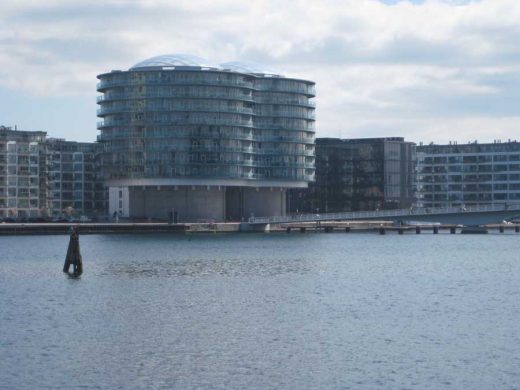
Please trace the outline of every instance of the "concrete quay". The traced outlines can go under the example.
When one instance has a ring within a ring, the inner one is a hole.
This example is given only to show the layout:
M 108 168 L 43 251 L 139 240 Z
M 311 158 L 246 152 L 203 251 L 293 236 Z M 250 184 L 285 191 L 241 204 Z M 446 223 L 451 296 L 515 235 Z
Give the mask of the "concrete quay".
M 183 233 L 189 230 L 189 226 L 184 224 L 150 223 L 2 223 L 0 226 L 0 235 L 49 235 L 70 234 L 70 229 L 74 226 L 80 234 L 97 234 L 132 233 Z
M 157 223 L 47 223 L 0 223 L 0 235 L 69 235 L 71 227 L 76 227 L 80 234 L 133 234 L 176 233 L 191 234 L 204 233 L 236 233 L 240 232 L 263 233 L 296 233 L 330 233 L 334 232 L 353 233 L 378 233 L 382 235 L 389 233 L 402 234 L 412 234 L 448 232 L 452 234 L 459 233 L 483 233 L 488 231 L 502 233 L 509 232 L 520 233 L 520 224 L 500 224 L 486 225 L 479 229 L 457 225 L 434 225 L 430 224 L 395 226 L 391 221 L 356 221 L 352 222 L 340 221 L 328 222 L 315 222 L 280 224 L 270 224 L 262 227 L 245 223 L 232 222 L 228 223 L 191 223 L 179 224 Z

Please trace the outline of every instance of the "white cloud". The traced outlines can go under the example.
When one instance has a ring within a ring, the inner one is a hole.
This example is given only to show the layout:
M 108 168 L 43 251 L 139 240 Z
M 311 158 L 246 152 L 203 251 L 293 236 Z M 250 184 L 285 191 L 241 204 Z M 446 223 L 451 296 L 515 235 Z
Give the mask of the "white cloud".
M 194 54 L 217 61 L 246 60 L 258 61 L 292 76 L 316 80 L 318 90 L 317 135 L 351 137 L 404 135 L 416 141 L 429 137 L 434 141 L 447 142 L 455 132 L 463 139 L 514 138 L 519 115 L 511 103 L 519 98 L 520 78 L 520 2 L 516 0 L 453 1 L 427 0 L 418 5 L 406 0 L 390 6 L 375 0 L 312 1 L 298 0 L 283 2 L 268 0 L 234 1 L 175 0 L 108 1 L 102 2 L 76 0 L 28 1 L 4 0 L 0 5 L 1 22 L 0 27 L 0 86 L 43 97 L 78 95 L 95 97 L 96 75 L 112 69 L 125 69 L 145 58 L 160 54 L 181 52 Z M 93 138 L 96 129 L 90 129 Z

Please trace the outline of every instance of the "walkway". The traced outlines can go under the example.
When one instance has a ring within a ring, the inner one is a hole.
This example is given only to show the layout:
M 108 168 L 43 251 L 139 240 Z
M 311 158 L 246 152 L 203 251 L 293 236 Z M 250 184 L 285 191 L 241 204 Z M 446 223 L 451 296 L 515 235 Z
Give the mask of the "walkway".
M 326 221 L 385 220 L 399 221 L 406 222 L 411 221 L 449 223 L 468 225 L 479 225 L 499 222 L 513 217 L 520 218 L 520 203 L 504 205 L 505 204 L 473 206 L 469 207 L 425 208 L 402 209 L 390 210 L 349 212 L 316 214 L 303 214 L 283 216 L 259 217 L 250 218 L 250 224 L 261 224 Z

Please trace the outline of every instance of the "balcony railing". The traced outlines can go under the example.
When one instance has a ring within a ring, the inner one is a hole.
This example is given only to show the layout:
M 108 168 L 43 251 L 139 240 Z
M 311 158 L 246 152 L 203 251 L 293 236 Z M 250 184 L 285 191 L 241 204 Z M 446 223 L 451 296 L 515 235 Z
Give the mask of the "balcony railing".
M 198 106 L 184 106 L 180 105 L 177 107 L 166 108 L 156 107 L 148 107 L 144 108 L 139 112 L 184 112 L 188 113 L 207 112 L 227 113 L 236 114 L 253 115 L 253 109 L 248 107 L 226 108 L 217 108 Z M 109 114 L 122 113 L 130 113 L 138 111 L 134 108 L 126 107 L 119 107 L 113 108 L 103 107 L 97 110 L 97 116 L 101 116 Z
M 199 85 L 210 86 L 239 87 L 253 89 L 253 85 L 252 82 L 247 82 L 235 80 L 199 80 L 201 79 L 183 80 L 166 81 L 158 80 L 136 80 L 128 79 L 126 80 L 103 80 L 97 84 L 97 90 L 101 91 L 107 88 L 113 87 L 128 86 L 151 85 L 162 85 L 167 86 L 186 85 L 201 86 Z
M 96 101 L 100 103 L 108 101 L 123 100 L 157 99 L 176 99 L 180 100 L 185 99 L 195 100 L 200 99 L 204 99 L 213 100 L 213 99 L 254 102 L 252 95 L 237 93 L 226 93 L 216 94 L 212 93 L 204 94 L 183 94 L 174 92 L 170 93 L 153 93 L 147 92 L 145 93 L 133 92 L 131 93 L 112 93 L 109 95 L 105 95 L 97 96 Z

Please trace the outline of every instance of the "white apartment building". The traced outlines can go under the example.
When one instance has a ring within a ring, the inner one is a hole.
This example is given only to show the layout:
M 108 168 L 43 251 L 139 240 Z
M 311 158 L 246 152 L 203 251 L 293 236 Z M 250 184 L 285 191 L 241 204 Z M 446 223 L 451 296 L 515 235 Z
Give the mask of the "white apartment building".
M 489 204 L 504 204 L 520 202 L 520 143 L 516 141 L 501 142 L 497 140 L 493 143 L 476 143 L 463 144 L 451 143 L 447 145 L 417 145 L 417 207 L 469 206 Z

